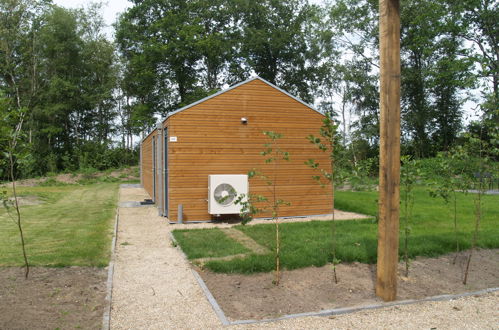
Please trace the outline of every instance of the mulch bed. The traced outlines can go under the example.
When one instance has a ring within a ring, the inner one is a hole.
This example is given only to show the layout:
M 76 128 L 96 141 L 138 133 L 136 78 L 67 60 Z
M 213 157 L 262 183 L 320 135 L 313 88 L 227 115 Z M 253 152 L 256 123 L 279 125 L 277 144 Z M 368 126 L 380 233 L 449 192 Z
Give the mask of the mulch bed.
M 73 329 L 77 328 L 86 329 L 101 329 L 106 289 L 107 270 L 103 268 L 79 267 L 55 268 L 35 267 L 31 268 L 29 278 L 25 281 L 24 274 L 24 269 L 17 267 L 0 267 L 0 329 Z
M 250 275 L 230 274 L 218 274 L 203 270 L 198 271 L 227 317 L 232 320 L 272 318 L 288 314 L 319 311 L 336 308 L 373 304 L 382 302 L 375 295 L 375 285 L 376 269 L 375 265 L 353 263 L 337 265 L 338 284 L 334 283 L 331 265 L 318 268 L 314 267 L 283 272 L 280 286 L 272 285 L 273 273 L 263 273 Z M 462 280 L 468 252 L 461 252 L 453 265 L 454 253 L 437 258 L 417 258 L 411 262 L 409 276 L 404 278 L 404 264 L 399 263 L 398 300 L 415 299 L 444 294 L 454 294 L 475 291 L 487 288 L 499 287 L 499 249 L 479 250 L 474 251 L 467 285 L 462 285 Z

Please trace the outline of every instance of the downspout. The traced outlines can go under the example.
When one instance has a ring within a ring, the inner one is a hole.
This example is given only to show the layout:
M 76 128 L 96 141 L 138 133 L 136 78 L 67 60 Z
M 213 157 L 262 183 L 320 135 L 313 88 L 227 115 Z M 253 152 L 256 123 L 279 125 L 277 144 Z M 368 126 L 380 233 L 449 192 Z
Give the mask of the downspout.
M 163 149 L 164 144 L 162 136 L 163 134 L 163 128 L 161 123 L 157 123 L 157 133 L 156 137 L 157 145 L 157 158 L 156 156 L 157 168 L 157 192 L 156 201 L 158 209 L 158 215 L 163 217 L 164 211 L 164 206 L 163 208 L 164 201 L 164 197 L 163 199 L 164 194 L 163 187 L 164 187 L 163 180 L 163 169 L 164 147 Z
M 144 186 L 143 179 L 143 157 L 142 153 L 143 151 L 143 147 L 144 133 L 142 130 L 141 137 L 141 138 L 139 146 L 139 169 L 140 183 L 142 187 Z

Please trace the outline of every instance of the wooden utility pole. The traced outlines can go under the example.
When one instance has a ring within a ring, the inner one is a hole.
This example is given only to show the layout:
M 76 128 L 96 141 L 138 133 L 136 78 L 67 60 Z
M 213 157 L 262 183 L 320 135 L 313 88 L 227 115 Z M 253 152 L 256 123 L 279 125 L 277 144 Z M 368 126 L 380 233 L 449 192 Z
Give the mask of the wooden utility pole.
M 385 301 L 392 301 L 396 299 L 397 291 L 397 277 L 399 234 L 400 171 L 400 13 L 399 0 L 380 0 L 380 16 L 379 20 L 380 40 L 380 160 L 378 246 L 376 294 Z

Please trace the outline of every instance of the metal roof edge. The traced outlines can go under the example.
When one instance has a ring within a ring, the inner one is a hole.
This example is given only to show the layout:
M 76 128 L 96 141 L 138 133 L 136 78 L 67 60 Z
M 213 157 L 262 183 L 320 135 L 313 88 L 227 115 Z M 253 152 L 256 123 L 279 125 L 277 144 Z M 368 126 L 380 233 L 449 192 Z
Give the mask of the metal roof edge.
M 258 76 L 254 78 L 257 79 L 258 79 L 265 83 L 281 92 L 290 97 L 309 108 L 317 112 L 323 116 L 326 116 L 322 112 L 318 110 L 313 106 L 305 102 L 299 98 L 291 94 L 277 86 L 266 80 Z
M 140 140 L 141 145 L 142 144 L 144 140 L 148 138 L 151 134 L 157 130 L 157 126 L 156 125 L 158 124 L 155 124 L 154 128 L 146 135 Z
M 161 129 L 164 122 L 164 120 L 160 120 L 160 121 L 154 124 L 154 128 L 143 138 L 141 138 L 140 143 L 142 144 L 143 141 L 148 138 L 151 134 L 155 132 L 159 129 Z

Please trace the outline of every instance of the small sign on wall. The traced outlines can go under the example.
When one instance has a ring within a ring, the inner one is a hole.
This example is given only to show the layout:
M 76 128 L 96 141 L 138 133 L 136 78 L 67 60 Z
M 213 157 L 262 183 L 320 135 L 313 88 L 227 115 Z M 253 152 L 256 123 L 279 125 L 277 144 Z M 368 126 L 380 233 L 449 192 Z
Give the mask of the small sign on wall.
M 171 136 L 169 139 L 170 142 L 177 142 L 177 137 L 175 136 Z

